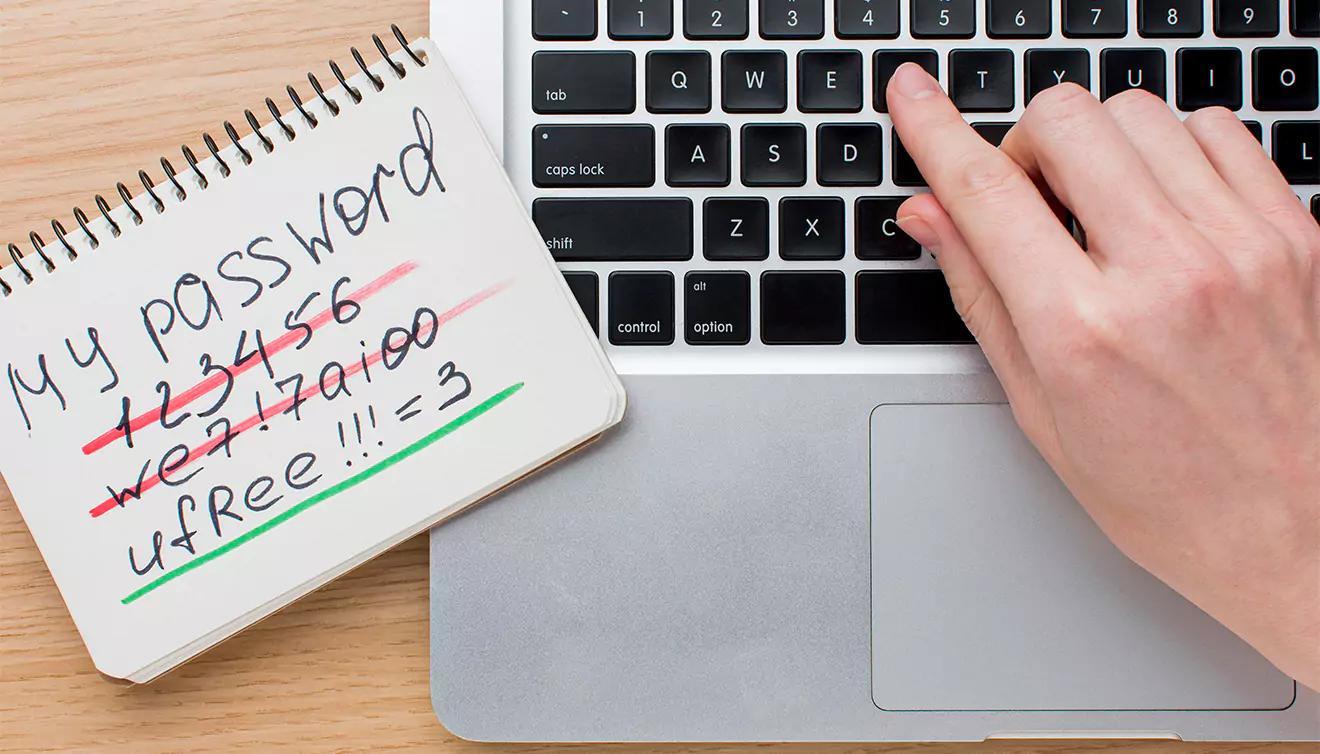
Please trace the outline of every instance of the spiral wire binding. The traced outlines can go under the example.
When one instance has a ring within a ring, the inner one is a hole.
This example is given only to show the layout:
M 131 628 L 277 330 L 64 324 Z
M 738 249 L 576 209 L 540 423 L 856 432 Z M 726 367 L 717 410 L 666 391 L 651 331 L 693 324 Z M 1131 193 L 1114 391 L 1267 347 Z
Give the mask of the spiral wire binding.
M 156 214 L 163 214 L 168 207 L 156 190 L 158 185 L 145 170 L 138 170 L 137 178 Z M 186 200 L 189 195 L 171 161 L 162 156 L 160 164 L 172 192 L 179 203 Z M 198 191 L 205 191 L 212 183 L 200 168 L 196 154 L 188 145 L 182 145 L 180 151 L 195 179 Z M 294 141 L 299 133 L 284 120 L 275 101 L 268 96 L 264 103 L 271 116 L 270 125 L 276 126 L 288 142 Z M 233 169 L 221 154 L 221 148 L 208 132 L 202 134 L 203 143 L 216 163 L 221 179 L 231 176 Z M 276 142 L 264 133 L 257 116 L 250 110 L 244 110 L 244 118 L 266 154 L 275 152 Z M 224 121 L 222 127 L 244 165 L 250 165 L 256 158 L 241 142 L 242 138 L 231 121 Z M 286 87 L 286 95 L 310 130 L 319 127 L 321 120 L 306 108 L 295 88 L 291 85 Z M 91 230 L 89 216 L 80 207 L 74 206 L 72 213 L 78 227 L 93 251 L 101 245 L 101 239 Z M 314 74 L 308 72 L 307 78 L 315 94 L 332 118 L 343 112 L 341 106 L 327 94 Z M 126 183 L 118 182 L 116 189 L 135 226 L 143 224 L 145 216 L 134 203 L 135 199 Z M 113 238 L 118 237 L 126 231 L 114 218 L 109 203 L 98 193 L 93 199 Z M 371 42 L 399 81 L 407 76 L 407 68 L 392 58 L 380 36 L 373 33 Z M 377 93 L 386 87 L 385 79 L 372 71 L 356 47 L 350 47 L 350 55 Z M 364 100 L 362 93 L 350 84 L 336 61 L 329 60 L 328 68 L 355 106 Z M 10 259 L 20 272 L 26 285 L 33 284 L 35 277 L 24 262 L 25 254 L 16 243 L 8 243 L 7 249 Z M 69 260 L 78 259 L 78 253 L 67 237 L 69 232 L 58 219 L 50 220 L 52 231 Z M 29 244 L 49 273 L 58 267 L 45 249 L 46 243 L 34 230 L 29 235 Z M 425 67 L 428 63 L 414 51 L 397 25 L 390 25 L 393 35 L 402 49 L 417 67 Z M 13 293 L 13 287 L 0 276 L 0 294 L 7 296 Z

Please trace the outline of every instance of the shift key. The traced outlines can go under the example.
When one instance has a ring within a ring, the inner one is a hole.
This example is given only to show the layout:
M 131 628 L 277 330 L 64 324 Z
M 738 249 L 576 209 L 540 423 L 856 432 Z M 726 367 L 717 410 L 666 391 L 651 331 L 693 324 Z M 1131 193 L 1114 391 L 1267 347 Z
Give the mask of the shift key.
M 537 126 L 533 132 L 533 183 L 540 188 L 640 188 L 655 185 L 655 130 L 649 125 L 610 126 L 606 125 L 580 125 L 576 126 Z

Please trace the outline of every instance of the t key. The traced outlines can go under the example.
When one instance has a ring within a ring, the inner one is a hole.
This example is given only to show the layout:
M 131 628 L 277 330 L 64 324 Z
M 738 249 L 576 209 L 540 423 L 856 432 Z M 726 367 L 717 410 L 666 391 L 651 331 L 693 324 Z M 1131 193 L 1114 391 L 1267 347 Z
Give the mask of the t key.
M 957 50 L 950 53 L 950 82 L 949 93 L 955 105 L 963 112 L 1005 112 L 1013 110 L 1015 94 L 1014 52 L 1007 50 Z

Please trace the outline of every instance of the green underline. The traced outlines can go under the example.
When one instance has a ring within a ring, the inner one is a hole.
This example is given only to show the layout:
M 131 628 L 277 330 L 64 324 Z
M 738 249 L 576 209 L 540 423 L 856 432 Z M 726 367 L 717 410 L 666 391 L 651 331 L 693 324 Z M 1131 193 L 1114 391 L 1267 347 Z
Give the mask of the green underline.
M 122 604 L 129 604 L 173 580 L 226 554 L 268 532 L 324 501 L 354 487 L 440 440 L 489 411 L 522 389 L 525 383 L 519 382 L 492 396 L 442 427 L 389 457 L 349 478 L 312 496 L 229 542 L 161 576 L 122 599 Z

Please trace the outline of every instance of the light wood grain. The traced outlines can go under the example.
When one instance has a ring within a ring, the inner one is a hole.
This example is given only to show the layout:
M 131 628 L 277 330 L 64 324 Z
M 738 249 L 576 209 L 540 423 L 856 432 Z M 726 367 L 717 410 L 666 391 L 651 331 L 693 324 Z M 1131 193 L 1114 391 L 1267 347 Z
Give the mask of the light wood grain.
M 299 751 L 426 749 L 453 753 L 471 751 L 546 752 L 564 749 L 556 746 L 484 746 L 456 740 L 435 719 L 428 699 L 427 559 L 425 538 L 417 538 L 147 687 L 122 689 L 97 676 L 7 489 L 0 488 L 0 751 L 75 750 L 151 752 L 264 750 L 280 744 Z M 72 206 L 90 207 L 93 193 L 114 194 L 114 184 L 145 168 L 160 181 L 159 156 L 175 157 L 184 142 L 201 152 L 200 133 L 257 106 L 269 95 L 282 102 L 284 85 L 297 84 L 306 98 L 305 71 L 325 72 L 325 62 L 397 22 L 412 39 L 426 34 L 426 0 L 337 0 L 331 2 L 204 0 L 6 0 L 0 4 L 0 243 L 21 242 L 32 229 L 52 240 L 48 219 L 56 216 L 72 227 Z M 1268 750 L 1274 754 L 1314 749 L 1283 745 L 1191 745 L 1109 742 L 992 744 L 981 751 L 1146 750 L 1177 748 L 1181 752 Z M 599 752 L 701 751 L 950 751 L 948 746 L 614 746 L 596 747 Z

